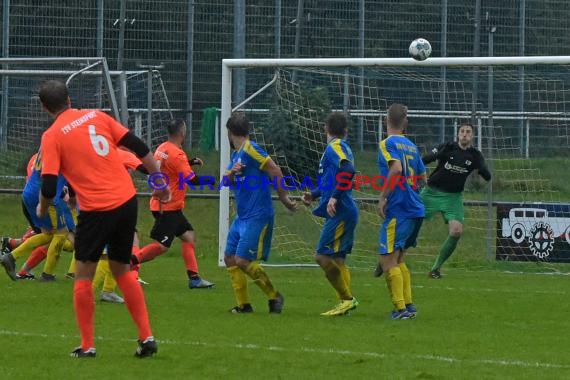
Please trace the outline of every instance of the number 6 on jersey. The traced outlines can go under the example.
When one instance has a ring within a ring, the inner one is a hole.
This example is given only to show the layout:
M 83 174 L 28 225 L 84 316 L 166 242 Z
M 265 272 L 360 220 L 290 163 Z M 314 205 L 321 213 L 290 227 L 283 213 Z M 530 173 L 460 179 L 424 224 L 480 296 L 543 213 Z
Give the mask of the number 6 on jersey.
M 95 151 L 99 155 L 105 157 L 109 152 L 109 144 L 107 140 L 104 136 L 96 134 L 95 125 L 89 125 L 88 128 L 90 140 Z

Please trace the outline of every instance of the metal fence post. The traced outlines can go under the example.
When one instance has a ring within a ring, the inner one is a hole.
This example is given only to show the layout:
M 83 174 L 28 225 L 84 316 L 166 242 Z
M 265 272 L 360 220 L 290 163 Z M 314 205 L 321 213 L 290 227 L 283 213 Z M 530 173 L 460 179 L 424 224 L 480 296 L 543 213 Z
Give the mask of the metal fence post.
M 525 56 L 525 30 L 526 4 L 525 0 L 520 0 L 519 11 L 519 56 Z M 521 65 L 518 70 L 519 78 L 519 96 L 518 103 L 519 112 L 523 113 L 525 104 L 524 103 L 525 99 L 524 88 L 525 87 L 524 82 L 525 75 L 524 66 Z M 524 118 L 519 119 L 520 147 L 520 151 L 521 155 L 523 154 L 524 132 Z
M 148 147 L 152 150 L 152 111 L 153 107 L 152 103 L 153 73 L 152 68 L 149 68 L 147 75 L 147 125 L 146 142 Z
M 234 0 L 234 25 L 233 48 L 233 58 L 245 58 L 245 48 L 246 32 L 245 28 L 246 16 L 246 7 L 245 0 Z M 246 76 L 245 69 L 236 69 L 234 74 L 233 91 L 233 101 L 237 104 L 241 103 L 245 98 L 245 80 Z
M 494 84 L 493 77 L 493 66 L 488 66 L 488 136 L 487 140 L 488 144 L 487 166 L 492 173 L 493 169 L 493 155 L 494 143 L 493 139 L 494 135 L 493 115 L 494 93 L 493 88 Z M 494 213 L 493 198 L 493 178 L 488 182 L 487 203 L 487 254 L 487 259 L 492 259 L 493 255 L 494 240 L 496 235 L 496 213 Z M 493 35 L 497 28 L 489 25 L 488 34 L 489 57 L 493 57 L 494 40 Z
M 96 54 L 99 58 L 104 56 L 103 46 L 104 40 L 104 0 L 97 0 L 97 8 L 96 31 Z M 97 108 L 102 108 L 102 93 L 103 85 L 102 78 L 99 78 L 96 83 L 97 99 Z
M 448 5 L 447 0 L 442 0 L 441 7 L 441 56 L 446 58 L 447 54 L 447 31 Z M 440 71 L 441 71 L 441 80 L 440 103 L 440 109 L 443 113 L 446 109 L 447 95 L 447 87 L 446 83 L 447 77 L 447 71 L 446 67 L 442 67 Z M 445 118 L 441 118 L 440 125 L 440 141 L 443 142 L 445 141 L 445 128 L 446 124 L 445 122 Z
M 359 0 L 359 20 L 358 24 L 359 34 L 359 43 L 358 56 L 364 59 L 365 41 L 365 0 Z M 359 72 L 358 101 L 357 99 L 358 109 L 361 110 L 364 108 L 364 69 L 360 67 Z M 358 142 L 359 150 L 362 151 L 364 150 L 364 121 L 362 116 L 359 116 L 358 121 Z
M 7 140 L 8 118 L 9 85 L 8 77 L 4 75 L 2 78 L 1 100 L 0 115 L 0 150 L 4 151 L 7 150 Z M 10 0 L 3 0 L 3 12 L 2 45 L 2 58 L 9 58 L 9 31 L 10 9 Z M 3 69 L 8 69 L 8 65 L 3 65 Z
M 185 140 L 185 149 L 191 149 L 192 145 L 193 129 L 193 74 L 194 64 L 193 60 L 194 36 L 194 24 L 195 0 L 189 0 L 188 5 L 187 30 L 187 49 L 186 54 L 187 58 L 186 63 L 186 121 L 188 136 Z

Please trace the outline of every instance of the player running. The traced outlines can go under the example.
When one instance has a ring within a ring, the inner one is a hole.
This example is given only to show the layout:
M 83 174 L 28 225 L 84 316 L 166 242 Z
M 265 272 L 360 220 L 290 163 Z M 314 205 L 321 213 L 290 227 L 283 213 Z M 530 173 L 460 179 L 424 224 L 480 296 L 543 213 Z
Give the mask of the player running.
M 150 235 L 155 241 L 143 247 L 133 255 L 132 261 L 134 265 L 149 261 L 167 252 L 176 236 L 182 241 L 182 255 L 185 265 L 188 278 L 188 285 L 189 289 L 211 288 L 215 284 L 200 278 L 195 252 L 195 233 L 193 227 L 183 214 L 187 186 L 186 181 L 195 184 L 199 183 L 198 175 L 192 170 L 186 153 L 181 149 L 186 133 L 186 123 L 180 119 L 169 121 L 167 128 L 168 140 L 156 149 L 154 157 L 159 164 L 161 172 L 170 180 L 168 186 L 172 194 L 172 200 L 168 203 L 163 205 L 156 199 L 152 198 L 150 202 L 150 208 L 155 221 Z M 202 164 L 201 159 L 196 159 L 195 163 Z M 179 179 L 183 179 L 182 184 Z

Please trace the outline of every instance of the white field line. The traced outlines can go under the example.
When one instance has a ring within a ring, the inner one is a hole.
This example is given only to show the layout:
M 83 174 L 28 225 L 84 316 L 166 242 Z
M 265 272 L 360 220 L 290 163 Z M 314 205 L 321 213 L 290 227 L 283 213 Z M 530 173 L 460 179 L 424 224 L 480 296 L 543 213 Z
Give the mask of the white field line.
M 195 346 L 206 347 L 216 349 L 235 349 L 265 351 L 320 354 L 329 355 L 367 357 L 379 359 L 387 359 L 400 357 L 398 355 L 393 355 L 375 352 L 360 352 L 356 351 L 310 347 L 289 348 L 276 346 L 266 346 L 254 344 L 235 344 L 213 343 L 194 341 L 190 341 L 184 342 L 166 339 L 156 341 L 161 344 L 179 346 Z M 431 355 L 406 355 L 407 358 L 411 358 L 418 360 L 460 364 L 492 365 L 510 367 L 534 368 L 549 369 L 570 369 L 570 364 L 562 364 L 543 362 L 528 362 L 520 360 L 508 359 L 461 359 L 447 356 Z M 52 339 L 56 338 L 65 339 L 80 339 L 77 335 L 30 333 L 6 330 L 0 330 L 0 335 L 9 336 Z M 134 343 L 134 340 L 127 339 L 102 337 L 98 336 L 95 340 L 101 340 Z
M 430 289 L 445 290 L 449 291 L 468 292 L 474 292 L 478 293 L 482 292 L 495 293 L 510 293 L 533 294 L 563 295 L 568 295 L 568 292 L 563 291 L 547 290 L 526 290 L 514 288 L 515 289 L 507 289 L 485 288 L 479 288 L 475 287 L 471 288 L 460 288 L 445 286 L 440 287 L 436 286 L 413 285 L 413 288 Z
M 509 289 L 489 288 L 479 288 L 475 287 L 469 288 L 460 287 L 438 286 L 412 285 L 412 288 L 417 289 L 425 289 L 462 292 L 481 293 L 499 293 L 522 294 L 536 294 L 559 295 L 568 295 L 569 292 L 557 290 L 533 290 L 535 289 L 528 290 L 516 288 Z M 330 285 L 324 281 L 320 283 L 315 283 L 311 280 L 307 279 L 308 280 L 281 280 L 280 283 L 295 284 L 305 284 L 310 281 L 311 286 L 317 286 L 330 287 Z M 377 287 L 380 289 L 385 289 L 386 285 L 384 279 L 377 279 L 377 281 L 371 282 L 363 282 L 359 283 L 359 286 L 370 287 Z M 441 280 L 433 280 L 433 282 L 441 282 Z

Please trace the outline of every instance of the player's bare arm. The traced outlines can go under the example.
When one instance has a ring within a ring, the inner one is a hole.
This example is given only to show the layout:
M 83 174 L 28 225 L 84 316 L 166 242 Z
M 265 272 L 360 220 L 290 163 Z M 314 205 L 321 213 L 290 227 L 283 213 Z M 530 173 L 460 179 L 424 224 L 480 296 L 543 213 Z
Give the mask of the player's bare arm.
M 334 217 L 336 214 L 336 206 L 338 201 L 342 195 L 345 190 L 342 189 L 338 186 L 334 186 L 336 187 L 332 195 L 327 204 L 327 212 L 329 216 Z M 353 165 L 351 161 L 347 160 L 342 160 L 340 163 L 340 172 L 346 180 L 351 181 L 353 180 L 355 174 L 355 170 Z
M 160 168 L 157 161 L 154 158 L 151 152 L 148 152 L 145 156 L 140 158 L 142 163 L 149 173 L 154 173 L 160 171 Z M 158 199 L 164 203 L 170 201 L 172 195 L 169 187 L 165 186 L 164 188 L 159 190 L 157 189 L 153 190 L 152 196 Z M 160 186 L 162 184 L 159 182 L 164 180 L 160 178 L 156 178 L 156 185 Z
M 279 199 L 287 209 L 293 211 L 297 209 L 297 203 L 289 198 L 287 191 L 283 188 L 281 186 L 283 175 L 280 167 L 276 165 L 274 161 L 270 157 L 262 169 L 272 178 L 276 178 L 278 184 L 277 188 L 277 192 Z

